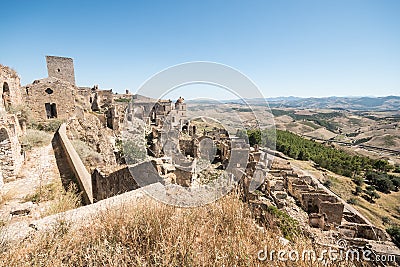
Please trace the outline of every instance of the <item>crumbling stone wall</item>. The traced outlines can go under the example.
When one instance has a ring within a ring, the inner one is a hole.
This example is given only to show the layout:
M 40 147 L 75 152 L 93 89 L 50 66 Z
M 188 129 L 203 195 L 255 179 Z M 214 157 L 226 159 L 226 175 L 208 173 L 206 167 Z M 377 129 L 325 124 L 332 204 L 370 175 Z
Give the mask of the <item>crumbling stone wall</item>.
M 344 204 L 340 202 L 335 202 L 323 201 L 319 199 L 318 199 L 317 203 L 319 210 L 319 214 L 325 214 L 326 216 L 326 222 L 328 223 L 332 223 L 338 225 L 340 225 L 342 221 L 343 215 Z
M 334 203 L 338 201 L 337 200 L 335 196 L 329 195 L 322 191 L 321 192 L 315 191 L 311 191 L 307 192 L 303 192 L 301 195 L 301 199 L 300 199 L 303 209 L 309 212 L 318 212 L 319 208 L 319 205 L 323 202 L 330 202 Z
M 59 79 L 70 83 L 75 86 L 75 80 L 74 67 L 73 60 L 72 58 L 53 56 L 46 56 L 47 67 L 48 73 L 48 77 L 51 77 Z
M 193 171 L 190 171 L 186 168 L 182 168 L 181 166 L 177 166 L 174 172 L 176 179 L 176 183 L 181 186 L 185 187 L 189 187 L 191 183 L 193 176 Z
M 385 241 L 389 240 L 388 234 L 383 230 L 377 227 L 371 225 L 365 224 L 349 223 L 344 224 L 346 225 L 340 225 L 339 230 L 345 237 L 350 238 L 359 238 L 372 240 Z
M 0 117 L 0 169 L 4 182 L 7 182 L 11 180 L 15 179 L 21 168 L 24 158 L 21 152 L 21 146 L 17 137 L 22 134 L 18 121 L 17 116 L 8 114 Z
M 0 184 L 15 179 L 21 167 L 23 160 L 23 156 L 21 153 L 21 146 L 18 139 L 23 133 L 20 123 L 16 115 L 6 113 L 22 105 L 22 98 L 20 88 L 20 79 L 18 75 L 15 71 L 8 67 L 0 64 L 0 144 L 0 170 L 1 174 L 0 180 Z
M 172 127 L 178 127 L 180 131 L 187 122 L 186 107 L 186 103 L 184 103 L 184 99 L 180 97 L 174 105 L 171 100 L 158 100 L 136 94 L 132 96 L 133 105 L 128 105 L 129 109 L 128 112 L 137 118 L 141 119 L 148 123 L 157 126 L 162 126 L 162 122 L 168 119 Z
M 98 201 L 104 199 L 120 194 L 139 188 L 135 180 L 131 174 L 127 166 L 124 166 L 112 172 L 107 174 L 102 172 L 98 169 L 95 169 L 91 176 L 92 180 L 93 190 L 93 195 L 94 201 Z
M 76 104 L 81 106 L 85 111 L 89 111 L 92 110 L 92 105 L 95 95 L 95 93 L 94 88 L 86 87 L 78 87 L 76 97 Z
M 106 90 L 100 90 L 96 89 L 92 104 L 92 110 L 95 111 L 104 111 L 111 107 L 113 105 L 114 101 L 112 89 Z
M 22 105 L 22 96 L 20 88 L 20 79 L 18 75 L 15 71 L 8 67 L 0 64 L 0 98 L 1 96 L 0 103 L 0 113 L 6 111 L 10 110 L 13 106 L 16 107 Z
M 193 157 L 197 156 L 198 148 L 198 141 L 195 139 L 180 139 L 179 142 L 179 148 L 182 154 L 185 155 L 189 155 L 192 157 Z
M 44 78 L 46 79 L 36 80 L 31 84 L 25 86 L 25 93 L 24 95 L 26 103 L 30 110 L 30 117 L 39 121 L 44 121 L 50 119 L 67 119 L 73 116 L 75 109 L 75 100 L 76 86 L 62 80 L 54 78 Z

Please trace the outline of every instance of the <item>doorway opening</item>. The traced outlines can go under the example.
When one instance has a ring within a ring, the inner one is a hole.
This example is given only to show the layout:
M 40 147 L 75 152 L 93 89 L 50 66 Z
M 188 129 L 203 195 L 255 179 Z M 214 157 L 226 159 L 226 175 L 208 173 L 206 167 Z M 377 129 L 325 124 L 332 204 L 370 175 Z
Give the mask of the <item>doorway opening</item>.
M 57 110 L 56 103 L 45 103 L 45 108 L 47 117 L 48 118 L 46 119 L 57 118 Z
M 4 82 L 3 86 L 3 90 L 2 97 L 3 105 L 6 111 L 8 111 L 10 110 L 11 102 L 10 95 L 10 91 L 9 86 L 7 82 Z

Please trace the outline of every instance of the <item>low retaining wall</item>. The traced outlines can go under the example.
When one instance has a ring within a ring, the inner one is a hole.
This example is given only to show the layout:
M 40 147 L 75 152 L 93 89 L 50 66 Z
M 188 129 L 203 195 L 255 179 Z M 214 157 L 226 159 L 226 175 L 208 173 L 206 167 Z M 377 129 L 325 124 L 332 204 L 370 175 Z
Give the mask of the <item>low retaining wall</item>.
M 57 153 L 62 156 L 62 160 L 66 162 L 68 166 L 63 166 L 61 167 L 64 169 L 68 168 L 70 170 L 64 170 L 67 172 L 69 171 L 76 179 L 82 192 L 83 199 L 86 204 L 90 204 L 93 203 L 93 199 L 92 184 L 91 176 L 85 167 L 83 163 L 66 134 L 66 125 L 64 122 L 56 133 L 53 140 L 57 147 Z M 61 168 L 58 161 L 59 169 Z
M 91 176 L 93 189 L 93 197 L 95 202 L 101 200 L 120 194 L 139 188 L 135 180 L 129 170 L 128 166 L 125 166 L 108 174 L 106 174 L 97 169 L 95 169 Z

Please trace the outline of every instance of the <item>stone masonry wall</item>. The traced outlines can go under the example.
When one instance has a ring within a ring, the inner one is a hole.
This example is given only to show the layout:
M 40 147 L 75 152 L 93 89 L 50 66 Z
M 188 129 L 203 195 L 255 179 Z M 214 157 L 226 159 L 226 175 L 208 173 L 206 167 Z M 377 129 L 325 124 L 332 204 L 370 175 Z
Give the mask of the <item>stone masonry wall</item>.
M 328 223 L 333 223 L 337 225 L 340 225 L 342 220 L 343 214 L 344 204 L 340 202 L 333 203 L 331 202 L 324 201 L 318 200 L 318 205 L 319 209 L 318 213 L 321 214 L 326 214 Z
M 120 194 L 139 188 L 139 187 L 134 179 L 127 166 L 125 166 L 117 170 L 108 174 L 104 174 L 99 169 L 95 169 L 91 176 L 92 177 L 93 193 L 93 197 L 95 202 L 101 200 Z
M 46 111 L 46 103 L 55 104 L 56 110 L 56 118 L 61 119 L 67 119 L 73 115 L 75 110 L 75 99 L 76 87 L 68 82 L 53 78 L 44 78 L 46 79 L 37 80 L 30 84 L 25 86 L 25 90 L 24 95 L 26 103 L 30 110 L 30 114 L 34 120 L 43 121 L 48 119 L 48 111 Z
M 48 71 L 48 77 L 52 77 L 60 79 L 68 82 L 74 85 L 75 85 L 75 79 L 74 68 L 73 59 L 71 58 L 64 57 L 50 56 L 46 56 L 47 67 Z
M 0 117 L 0 171 L 5 182 L 15 179 L 22 165 L 24 159 L 21 153 L 21 146 L 17 137 L 21 134 L 21 130 L 17 119 L 15 115 L 4 115 Z
M 6 110 L 6 106 L 10 107 L 11 106 L 17 106 L 22 105 L 22 96 L 20 86 L 20 79 L 18 75 L 15 71 L 8 67 L 4 66 L 0 64 L 0 98 L 1 96 L 0 103 L 0 113 Z

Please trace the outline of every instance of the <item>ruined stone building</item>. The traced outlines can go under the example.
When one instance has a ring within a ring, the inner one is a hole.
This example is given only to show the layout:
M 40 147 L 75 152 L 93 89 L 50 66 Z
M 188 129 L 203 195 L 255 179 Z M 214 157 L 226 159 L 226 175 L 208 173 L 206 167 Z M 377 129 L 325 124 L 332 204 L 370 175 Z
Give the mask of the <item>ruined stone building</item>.
M 23 160 L 23 156 L 21 152 L 21 146 L 18 137 L 22 136 L 24 132 L 24 122 L 20 122 L 16 114 L 10 113 L 12 112 L 16 113 L 16 111 L 23 103 L 20 90 L 20 79 L 15 71 L 8 67 L 0 65 L 0 91 L 2 98 L 0 102 L 0 189 L 3 182 L 15 179 L 21 167 Z
M 46 60 L 48 73 L 48 77 L 36 80 L 31 83 L 24 86 L 20 92 L 23 96 L 23 99 L 29 109 L 32 119 L 39 121 L 45 121 L 53 119 L 57 119 L 66 120 L 73 117 L 82 117 L 84 111 L 92 111 L 97 113 L 97 116 L 103 124 L 109 128 L 117 130 L 120 121 L 121 113 L 123 113 L 127 103 L 125 102 L 124 108 L 114 109 L 114 99 L 118 95 L 113 93 L 112 89 L 106 90 L 100 90 L 97 85 L 90 87 L 80 87 L 76 86 L 73 59 L 71 58 L 52 56 L 46 56 Z
M 56 78 L 50 77 L 45 79 L 36 80 L 31 84 L 25 86 L 25 97 L 27 105 L 30 110 L 32 118 L 38 121 L 44 121 L 50 119 L 67 119 L 74 115 L 75 107 L 75 95 L 77 90 L 76 86 L 66 81 Z
M 5 111 L 10 111 L 12 106 L 17 106 L 22 105 L 22 100 L 20 88 L 20 79 L 18 75 L 15 71 L 8 67 L 0 64 L 0 93 L 1 97 L 0 106 L 0 112 Z
M 89 146 L 98 160 L 97 164 L 103 168 L 117 164 L 114 153 L 115 138 L 119 133 L 119 124 L 123 121 L 125 109 L 131 96 L 129 92 L 125 94 L 113 94 L 112 89 L 102 90 L 96 85 L 92 87 L 80 87 L 76 86 L 73 58 L 46 56 L 48 74 L 47 78 L 38 79 L 24 86 L 20 86 L 20 79 L 17 73 L 9 67 L 0 65 L 0 93 L 1 97 L 0 106 L 0 187 L 6 182 L 17 178 L 19 171 L 24 160 L 24 156 L 19 140 L 26 132 L 27 119 L 32 123 L 46 123 L 55 120 L 61 120 L 67 122 L 67 135 L 74 140 L 79 139 Z
M 70 58 L 48 56 L 46 57 L 48 73 L 48 78 L 41 79 L 33 81 L 33 83 L 24 86 L 24 99 L 31 113 L 32 118 L 38 121 L 44 121 L 50 119 L 67 119 L 74 115 L 75 107 L 75 97 L 78 89 L 75 85 L 75 80 L 73 62 Z
M 149 125 L 161 126 L 165 120 L 169 120 L 171 127 L 178 127 L 180 131 L 188 121 L 187 118 L 187 113 L 186 104 L 181 96 L 174 105 L 171 100 L 158 99 L 154 99 L 136 94 L 137 95 L 133 95 L 133 102 L 130 108 L 129 113 L 135 117 L 143 120 Z
M 53 56 L 46 56 L 46 60 L 48 73 L 48 77 L 50 77 L 58 79 L 69 82 L 70 84 L 75 85 L 75 80 L 74 67 L 73 60 L 72 58 Z

